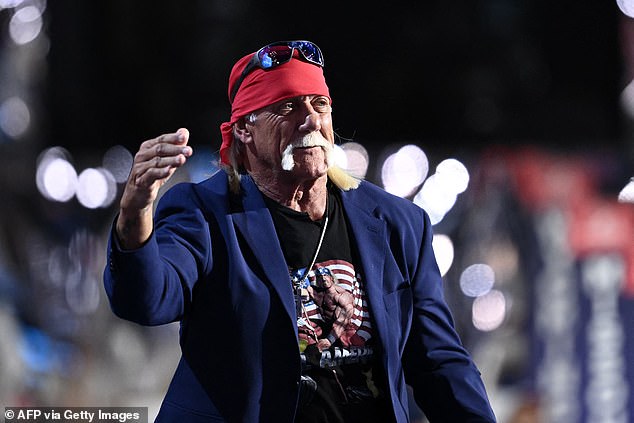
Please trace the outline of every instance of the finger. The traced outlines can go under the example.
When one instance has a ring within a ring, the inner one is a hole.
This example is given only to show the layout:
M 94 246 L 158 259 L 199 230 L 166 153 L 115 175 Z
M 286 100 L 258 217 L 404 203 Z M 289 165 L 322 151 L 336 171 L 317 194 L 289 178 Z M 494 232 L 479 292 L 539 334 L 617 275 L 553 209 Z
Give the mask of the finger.
M 179 136 L 179 140 L 181 141 L 183 145 L 188 143 L 190 134 L 188 129 L 186 128 L 179 128 L 176 132 Z
M 161 157 L 157 156 L 150 159 L 142 162 L 138 162 L 135 164 L 131 173 L 135 179 L 141 175 L 152 169 L 171 169 L 171 168 L 175 169 L 180 167 L 184 165 L 186 161 L 186 157 L 182 155 L 176 155 L 178 156 Z
M 150 144 L 150 147 L 158 143 L 163 143 L 179 145 L 184 145 L 188 143 L 189 137 L 189 131 L 185 128 L 180 128 L 175 132 L 161 135 L 153 139 L 145 141 Z
M 155 156 L 175 156 L 181 154 L 187 157 L 191 156 L 193 152 L 192 148 L 190 146 L 173 144 L 162 142 L 157 142 L 153 143 L 147 142 L 142 145 L 137 154 L 139 162 Z
M 173 156 L 157 156 L 141 164 L 145 167 L 163 168 L 164 167 L 173 167 L 178 168 L 185 164 L 187 157 L 182 154 L 178 154 Z
M 187 146 L 183 147 L 171 148 L 165 144 L 162 144 L 162 148 L 157 147 L 157 148 L 150 150 L 140 151 L 135 155 L 133 165 L 133 172 L 137 169 L 144 170 L 150 167 L 157 167 L 174 166 L 179 167 L 183 165 L 189 157 L 193 156 L 193 150 Z
M 174 167 L 164 167 L 160 168 L 150 168 L 134 176 L 134 185 L 138 188 L 148 189 L 152 189 L 154 184 L 158 182 L 160 186 L 175 172 L 176 168 Z

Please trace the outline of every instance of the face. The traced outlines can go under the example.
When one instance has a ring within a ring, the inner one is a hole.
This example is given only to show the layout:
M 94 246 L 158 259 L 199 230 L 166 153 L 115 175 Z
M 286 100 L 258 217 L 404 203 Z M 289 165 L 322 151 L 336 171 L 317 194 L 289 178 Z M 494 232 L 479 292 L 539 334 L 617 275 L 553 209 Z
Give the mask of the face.
M 290 178 L 317 178 L 326 174 L 331 161 L 334 138 L 331 117 L 331 106 L 328 97 L 313 95 L 290 98 L 266 107 L 255 113 L 257 118 L 253 124 L 246 122 L 245 127 L 249 135 L 243 139 L 247 147 L 249 159 L 250 171 L 272 170 Z

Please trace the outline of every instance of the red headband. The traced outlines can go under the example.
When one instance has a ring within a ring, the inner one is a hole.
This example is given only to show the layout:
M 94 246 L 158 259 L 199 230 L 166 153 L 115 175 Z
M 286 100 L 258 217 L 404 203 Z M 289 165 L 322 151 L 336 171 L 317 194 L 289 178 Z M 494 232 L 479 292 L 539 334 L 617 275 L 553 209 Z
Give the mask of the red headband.
M 233 125 L 239 118 L 259 109 L 287 98 L 304 95 L 323 95 L 330 98 L 329 92 L 321 67 L 295 57 L 289 62 L 267 70 L 256 68 L 245 77 L 236 94 L 232 106 L 230 121 L 222 123 L 220 127 L 222 135 L 222 144 L 220 150 L 220 162 L 229 166 L 229 149 L 233 140 Z M 230 74 L 228 92 L 230 97 L 233 87 L 245 67 L 253 56 L 253 52 L 243 57 L 234 65 Z

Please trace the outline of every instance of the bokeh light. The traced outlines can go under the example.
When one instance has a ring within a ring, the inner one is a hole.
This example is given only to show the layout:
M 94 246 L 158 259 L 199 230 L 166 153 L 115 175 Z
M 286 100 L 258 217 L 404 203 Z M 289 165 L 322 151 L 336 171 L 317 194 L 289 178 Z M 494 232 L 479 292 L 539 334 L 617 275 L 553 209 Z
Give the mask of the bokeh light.
M 492 268 L 485 264 L 473 264 L 466 268 L 462 273 L 460 277 L 460 288 L 465 295 L 472 297 L 478 297 L 487 294 L 492 288 L 495 282 L 495 274 Z
M 442 277 L 447 273 L 451 266 L 453 262 L 454 258 L 454 248 L 453 243 L 449 237 L 449 236 L 442 234 L 434 234 L 432 244 L 433 248 L 441 275 Z
M 107 169 L 101 168 L 87 168 L 78 176 L 77 199 L 84 207 L 92 209 L 106 207 L 112 203 L 116 195 L 116 182 L 113 176 Z
M 124 183 L 127 179 L 133 163 L 133 154 L 127 149 L 120 145 L 115 145 L 107 150 L 103 158 L 102 163 L 103 167 L 111 173 L 117 183 Z
M 27 105 L 20 97 L 11 97 L 3 101 L 0 107 L 0 129 L 11 138 L 18 138 L 24 134 L 29 127 L 31 119 L 31 115 Z
M 342 148 L 342 147 L 338 145 L 334 145 L 333 152 L 335 164 L 339 167 L 343 169 L 347 169 L 348 167 L 348 163 L 347 156 L 345 152 Z
M 421 189 L 414 198 L 413 202 L 426 211 L 429 215 L 432 225 L 435 225 L 441 221 L 449 210 L 454 206 L 457 198 L 457 194 L 451 190 L 447 190 L 445 185 L 441 179 L 435 174 L 428 178 Z
M 43 24 L 41 11 L 38 7 L 31 5 L 17 9 L 9 22 L 9 33 L 12 39 L 16 44 L 21 45 L 26 44 L 32 41 L 40 34 Z
M 21 4 L 25 2 L 25 0 L 0 0 L 0 9 L 7 9 L 19 7 Z
M 634 17 L 634 0 L 616 0 L 617 4 L 620 10 L 626 15 L 630 17 Z
M 630 81 L 625 87 L 621 93 L 620 98 L 621 108 L 630 118 L 634 118 L 634 81 Z
M 458 194 L 462 193 L 467 189 L 470 177 L 467 168 L 459 161 L 453 158 L 444 160 L 437 166 L 436 173 L 446 186 L 446 188 Z
M 618 196 L 618 201 L 624 203 L 634 203 L 634 178 L 632 178 L 628 184 L 621 190 Z
M 436 172 L 427 179 L 420 190 L 415 196 L 413 200 L 415 204 L 426 210 L 430 217 L 432 225 L 437 225 L 454 206 L 458 195 L 466 190 L 469 182 L 469 174 L 465 166 L 459 161 L 455 159 L 445 159 L 436 168 Z
M 70 154 L 64 149 L 60 147 L 51 147 L 42 153 L 38 161 L 36 173 L 36 185 L 41 194 L 47 199 L 60 202 L 67 202 L 75 195 L 77 184 L 77 173 L 70 161 Z
M 427 176 L 428 172 L 428 160 L 426 155 L 422 149 L 415 145 L 410 144 L 402 147 L 395 153 L 389 156 L 383 163 L 381 175 L 383 186 L 386 191 L 398 196 L 405 197 L 411 195 L 423 182 Z
M 478 330 L 485 331 L 492 331 L 500 327 L 500 325 L 504 322 L 506 315 L 507 302 L 503 293 L 498 290 L 492 290 L 486 294 L 475 299 L 472 306 L 472 320 L 473 324 Z
M 364 146 L 355 142 L 348 142 L 341 145 L 341 149 L 345 152 L 347 160 L 345 170 L 355 177 L 362 178 L 366 176 L 369 164 L 369 154 Z

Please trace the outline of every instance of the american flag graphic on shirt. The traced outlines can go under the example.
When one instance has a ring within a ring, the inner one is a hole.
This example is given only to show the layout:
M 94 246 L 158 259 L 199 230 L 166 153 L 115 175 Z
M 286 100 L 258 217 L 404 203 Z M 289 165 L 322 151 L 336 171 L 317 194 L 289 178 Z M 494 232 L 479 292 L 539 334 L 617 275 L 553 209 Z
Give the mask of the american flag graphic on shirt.
M 360 276 L 356 274 L 353 264 L 343 260 L 331 260 L 315 264 L 305 276 L 305 269 L 298 269 L 290 272 L 296 293 L 297 319 L 301 352 L 309 345 L 317 344 L 318 349 L 322 351 L 336 346 L 348 349 L 356 347 L 364 347 L 372 336 L 372 327 L 370 319 L 366 293 Z

